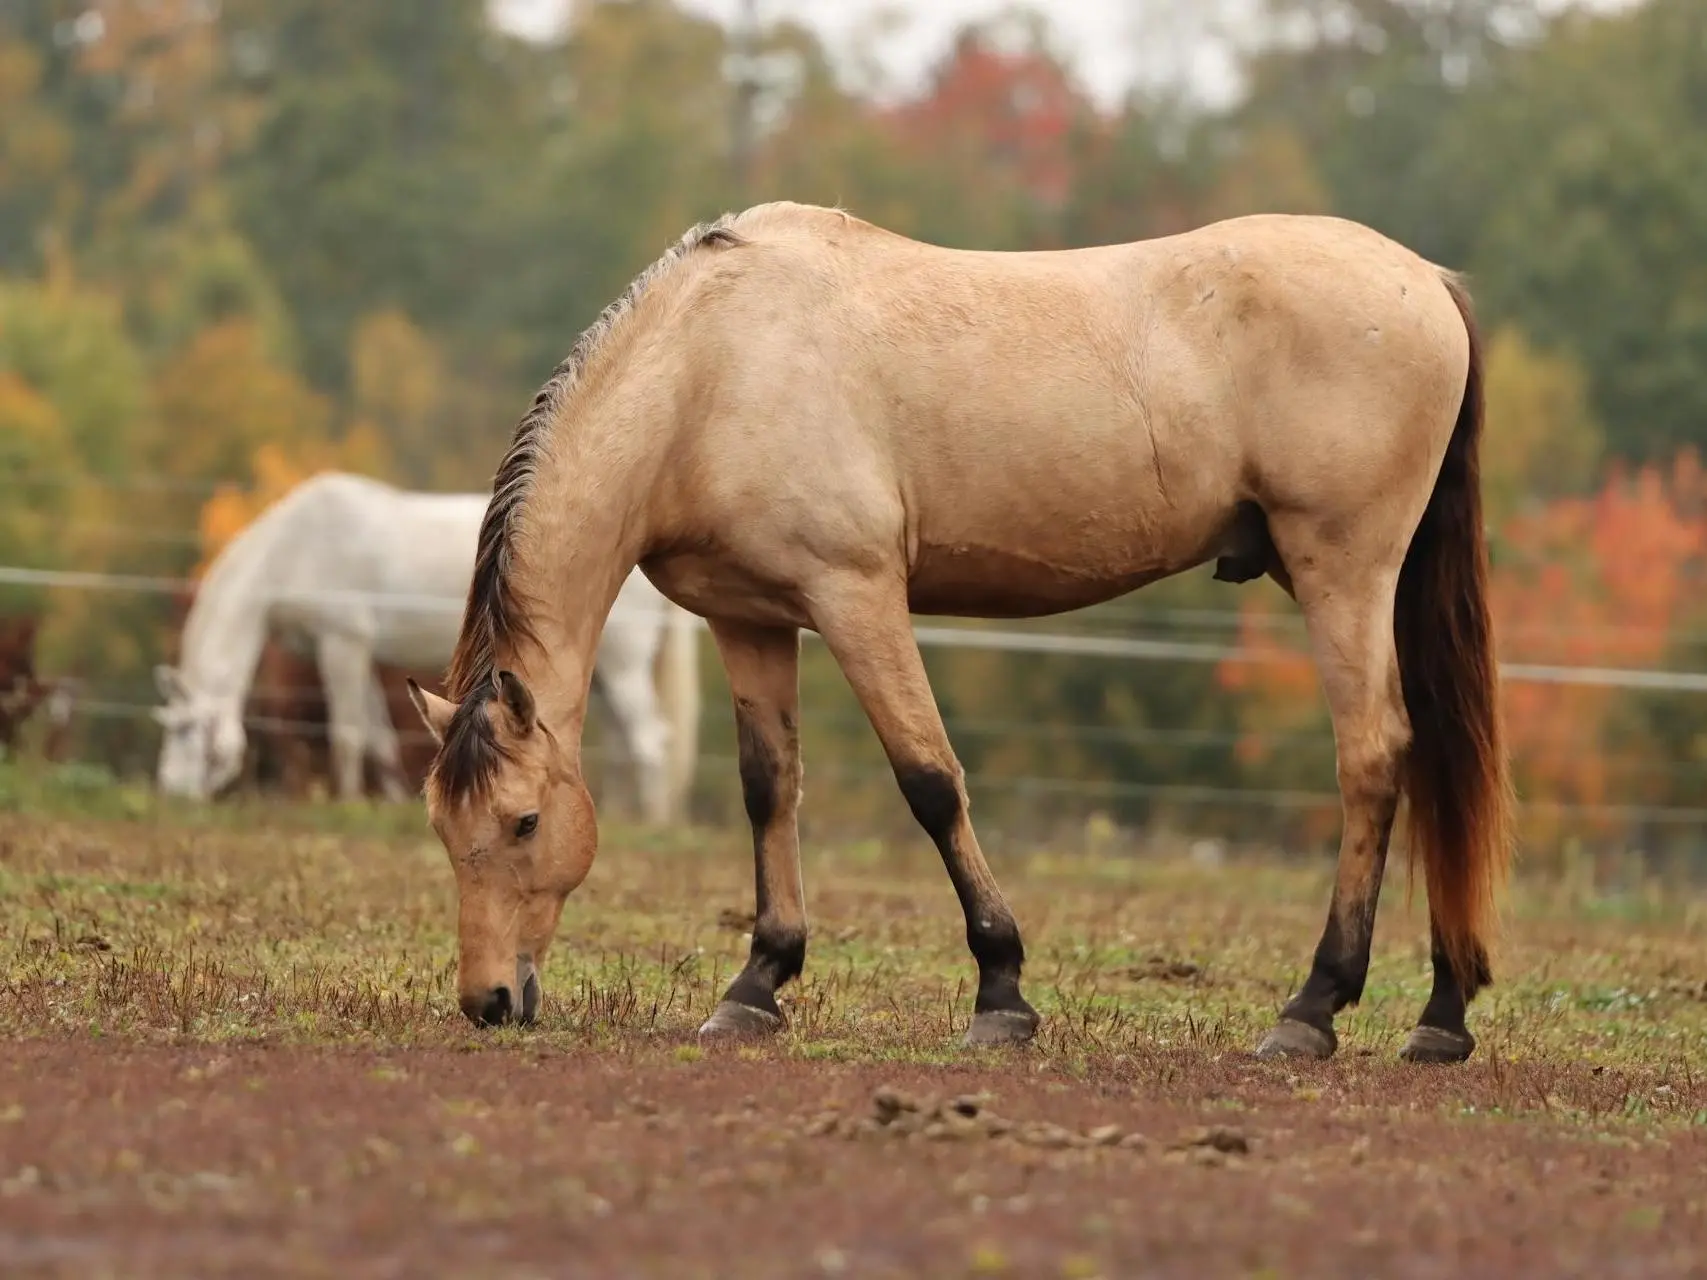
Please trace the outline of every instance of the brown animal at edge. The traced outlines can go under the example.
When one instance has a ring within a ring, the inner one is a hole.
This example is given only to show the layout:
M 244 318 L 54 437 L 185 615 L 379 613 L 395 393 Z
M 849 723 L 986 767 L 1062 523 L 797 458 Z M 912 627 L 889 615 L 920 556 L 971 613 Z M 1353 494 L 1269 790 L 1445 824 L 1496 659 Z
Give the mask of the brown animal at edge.
M 1109 599 L 1215 559 L 1224 580 L 1270 575 L 1299 602 L 1334 725 L 1344 822 L 1335 890 L 1310 972 L 1257 1052 L 1326 1058 L 1337 1047 L 1333 1018 L 1364 990 L 1380 883 L 1401 793 L 1409 797 L 1410 854 L 1426 871 L 1434 987 L 1402 1054 L 1412 1061 L 1460 1061 L 1474 1051 L 1465 1005 L 1489 980 L 1497 887 L 1507 867 L 1509 791 L 1499 728 L 1478 468 L 1483 405 L 1480 344 L 1466 291 L 1453 275 L 1363 225 L 1317 216 L 1249 216 L 1146 242 L 1035 254 L 949 250 L 900 237 L 839 211 L 779 202 L 692 229 L 600 316 L 538 394 L 497 471 L 445 699 L 410 685 L 419 712 L 441 744 L 427 782 L 427 808 L 457 879 L 460 1005 L 479 1024 L 534 1017 L 540 997 L 538 971 L 567 897 L 589 873 L 598 833 L 579 759 L 596 639 L 623 578 L 637 563 L 669 598 L 708 619 L 734 693 L 740 777 L 754 834 L 757 912 L 749 957 L 701 1035 L 770 1033 L 783 1025 L 776 989 L 802 971 L 807 934 L 795 822 L 801 786 L 797 662 L 800 627 L 817 630 L 867 712 L 916 819 L 937 845 L 960 901 L 979 978 L 968 1043 L 1029 1040 L 1039 1019 L 1021 992 L 1021 932 L 977 844 L 963 781 L 912 635 L 910 614 L 1034 617 Z
M 35 647 L 41 619 L 36 615 L 17 615 L 0 618 L 0 754 L 11 758 L 17 751 L 23 729 L 45 704 L 49 718 L 47 729 L 39 747 L 44 758 L 59 762 L 68 755 L 72 712 L 77 698 L 79 681 L 67 678 L 41 680 L 36 667 Z

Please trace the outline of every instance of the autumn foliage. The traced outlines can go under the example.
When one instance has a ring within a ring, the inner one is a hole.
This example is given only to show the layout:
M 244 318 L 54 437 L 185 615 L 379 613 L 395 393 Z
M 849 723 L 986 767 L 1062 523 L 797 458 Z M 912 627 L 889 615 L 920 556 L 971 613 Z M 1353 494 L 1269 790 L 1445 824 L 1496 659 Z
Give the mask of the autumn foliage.
M 370 429 L 359 428 L 336 443 L 314 442 L 291 447 L 272 441 L 259 446 L 252 461 L 252 485 L 222 484 L 201 508 L 197 525 L 201 558 L 191 576 L 199 578 L 219 552 L 258 515 L 300 483 L 323 471 L 340 470 L 371 474 L 379 470 L 384 456 L 383 446 Z
M 938 154 L 969 149 L 989 172 L 1001 174 L 1041 205 L 1057 207 L 1066 201 L 1073 176 L 1066 141 L 1072 126 L 1088 117 L 1091 109 L 1062 64 L 1030 40 L 1001 40 L 1001 32 L 969 30 L 962 34 L 948 57 L 938 66 L 930 93 L 894 111 L 889 121 L 905 145 Z
M 1694 451 L 1685 451 L 1669 467 L 1611 468 L 1601 488 L 1590 496 L 1559 498 L 1521 510 L 1495 531 L 1492 594 L 1502 663 L 1520 669 L 1503 684 L 1503 707 L 1529 841 L 1545 849 L 1568 832 L 1611 834 L 1623 827 L 1621 805 L 1665 800 L 1664 791 L 1643 784 L 1665 776 L 1669 762 L 1663 746 L 1646 735 L 1628 690 L 1605 684 L 1547 680 L 1551 668 L 1653 669 L 1664 666 L 1677 639 L 1702 611 L 1701 583 L 1707 575 L 1707 474 Z M 1274 730 L 1319 722 L 1324 713 L 1312 664 L 1297 632 L 1283 629 L 1288 606 L 1266 591 L 1246 602 L 1241 618 L 1242 659 L 1221 665 L 1220 685 L 1243 696 L 1240 760 L 1254 764 L 1268 758 L 1266 743 Z

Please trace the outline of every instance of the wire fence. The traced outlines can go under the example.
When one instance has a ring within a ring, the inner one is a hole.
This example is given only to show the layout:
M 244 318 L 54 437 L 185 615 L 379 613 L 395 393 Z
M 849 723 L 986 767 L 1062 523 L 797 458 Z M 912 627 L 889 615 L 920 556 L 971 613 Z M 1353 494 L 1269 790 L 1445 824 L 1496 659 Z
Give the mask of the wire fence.
M 1127 636 L 1108 636 L 926 624 L 913 627 L 919 645 L 926 647 L 1135 660 L 1204 663 L 1294 663 L 1301 657 L 1297 651 L 1250 648 L 1232 644 Z M 1501 680 L 1512 683 L 1556 684 L 1693 693 L 1707 692 L 1707 671 L 1668 670 L 1505 662 L 1500 665 Z M 180 596 L 195 590 L 194 580 L 161 576 L 0 566 L 0 584 Z M 317 588 L 279 590 L 267 597 L 272 603 L 354 606 L 423 614 L 458 615 L 464 609 L 464 598 L 409 593 Z M 620 601 L 611 617 L 622 616 Z M 693 621 L 703 630 L 703 619 Z
M 977 804 L 1065 808 L 1073 813 L 1140 803 L 1150 812 L 1190 813 L 1205 827 L 1239 825 L 1235 815 L 1337 815 L 1339 794 L 1324 786 L 1212 785 L 1177 778 L 1211 753 L 1209 777 L 1237 751 L 1258 749 L 1274 761 L 1326 761 L 1326 772 L 1294 768 L 1279 773 L 1331 782 L 1333 738 L 1324 730 L 1293 732 L 1086 723 L 1071 718 L 1024 720 L 950 716 L 947 729 L 971 762 L 967 782 Z M 1307 661 L 1308 640 L 1298 612 L 1172 607 L 1132 597 L 1033 625 L 920 621 L 913 630 L 922 649 L 947 654 L 976 652 L 1167 666 L 1250 666 Z M 87 547 L 92 541 L 123 549 L 129 566 L 165 563 L 179 569 L 202 545 L 194 527 L 161 528 L 122 518 L 166 502 L 180 509 L 243 485 L 156 475 L 97 476 L 76 472 L 7 476 L 0 487 L 21 495 L 78 489 L 112 493 L 107 512 L 61 525 L 62 545 Z M 1690 664 L 1648 667 L 1589 662 L 1506 661 L 1500 674 L 1507 685 L 1569 686 L 1692 699 L 1707 692 L 1707 672 Z M 1707 644 L 1707 632 L 1667 631 L 1635 625 L 1559 625 L 1542 617 L 1505 620 L 1500 635 L 1515 653 L 1556 653 L 1562 640 L 1591 651 L 1684 651 Z M 1524 811 L 1568 824 L 1680 833 L 1707 840 L 1707 806 L 1629 802 L 1614 796 L 1597 805 L 1526 796 Z M 176 573 L 93 571 L 45 566 L 0 565 L 0 586 L 190 599 L 197 583 Z M 855 708 L 819 709 L 807 728 L 837 732 L 843 750 L 811 767 L 814 778 L 830 777 L 841 787 L 890 787 L 892 779 Z M 1688 802 L 1707 771 L 1707 758 L 1607 754 L 1585 735 L 1580 744 L 1556 744 L 1593 752 L 1609 780 Z M 275 603 L 380 610 L 456 618 L 465 606 L 462 597 L 317 588 L 275 592 Z M 145 740 L 158 698 L 151 686 L 83 680 L 76 704 L 80 717 L 125 727 L 133 743 Z M 325 722 L 300 718 L 305 689 L 261 686 L 252 689 L 246 723 L 255 737 L 325 744 Z M 703 706 L 698 774 L 732 814 L 736 812 L 733 759 L 711 745 L 728 739 L 727 710 L 711 698 Z M 1145 778 L 1132 753 L 1153 749 L 1181 757 L 1173 776 Z M 1077 758 L 1047 771 L 979 768 L 980 756 L 1035 762 L 1070 752 Z M 411 719 L 394 726 L 401 746 L 419 753 L 431 740 Z M 612 763 L 619 754 L 603 743 L 595 720 L 587 758 Z M 1060 776 L 1082 766 L 1090 776 Z M 268 701 L 288 714 L 265 714 Z
M 1338 814 L 1339 796 L 1333 790 L 1276 786 L 1216 785 L 1125 777 L 1073 777 L 974 769 L 966 779 L 973 795 L 1013 803 L 1068 799 L 1090 807 L 1140 800 L 1199 815 L 1209 827 L 1232 811 L 1278 814 Z M 1166 635 L 1092 634 L 1061 628 L 1023 630 L 1009 626 L 917 624 L 914 631 L 923 649 L 977 651 L 1163 664 L 1296 663 L 1302 655 L 1303 632 L 1293 618 L 1298 647 L 1253 649 L 1225 639 L 1183 639 Z M 947 725 L 954 740 L 1007 739 L 1106 747 L 1231 748 L 1256 745 L 1275 753 L 1332 751 L 1329 732 L 1269 732 L 950 717 Z M 1510 684 L 1571 685 L 1687 695 L 1707 693 L 1707 671 L 1505 662 L 1501 677 Z M 0 565 L 0 584 L 43 589 L 188 597 L 197 584 L 177 576 Z M 1619 803 L 1581 804 L 1532 796 L 1524 809 L 1565 822 L 1613 823 L 1642 829 L 1707 833 L 1707 806 Z M 276 601 L 459 616 L 464 604 L 462 597 L 324 589 L 279 591 Z M 151 718 L 158 704 L 149 690 L 90 685 L 77 701 L 78 714 L 97 721 L 138 722 Z M 1613 774 L 1707 777 L 1707 760 L 1654 761 L 1648 758 L 1608 756 L 1601 761 Z M 1131 614 L 1147 622 L 1229 631 L 1242 617 L 1234 611 L 1154 609 Z M 832 778 L 840 784 L 890 786 L 889 772 L 879 763 L 851 759 L 827 761 L 812 768 L 813 776 Z M 245 719 L 252 733 L 325 742 L 324 721 L 250 713 Z M 735 774 L 733 757 L 715 750 L 701 750 L 697 766 L 700 775 L 727 774 L 716 790 L 730 791 Z M 406 748 L 425 749 L 431 740 L 413 724 L 398 724 L 398 739 Z M 263 685 L 250 690 L 253 698 L 300 699 L 304 690 Z M 621 754 L 594 740 L 588 758 L 613 764 Z M 835 728 L 856 728 L 844 718 L 831 717 Z

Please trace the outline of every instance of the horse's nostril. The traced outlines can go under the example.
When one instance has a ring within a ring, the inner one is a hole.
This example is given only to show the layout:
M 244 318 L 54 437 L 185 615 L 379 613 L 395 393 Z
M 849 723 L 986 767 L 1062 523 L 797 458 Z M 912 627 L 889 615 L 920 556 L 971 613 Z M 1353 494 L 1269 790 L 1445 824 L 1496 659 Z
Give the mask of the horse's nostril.
M 510 1020 L 513 1007 L 511 990 L 506 986 L 500 986 L 482 994 L 466 995 L 461 998 L 460 1004 L 465 1016 L 478 1025 L 497 1026 Z

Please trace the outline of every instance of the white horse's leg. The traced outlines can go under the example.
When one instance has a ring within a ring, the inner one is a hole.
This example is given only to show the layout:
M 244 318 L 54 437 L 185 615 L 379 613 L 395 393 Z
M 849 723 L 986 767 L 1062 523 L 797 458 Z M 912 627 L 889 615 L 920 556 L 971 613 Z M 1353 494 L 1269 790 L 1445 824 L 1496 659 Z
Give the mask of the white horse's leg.
M 593 713 L 601 727 L 602 758 L 599 768 L 601 809 L 613 815 L 630 816 L 639 807 L 633 782 L 634 762 L 628 746 L 625 726 L 616 713 L 604 685 L 604 664 L 597 664 L 595 668 L 590 700 Z
M 669 727 L 660 708 L 653 683 L 650 648 L 645 653 L 619 652 L 601 653 L 602 685 L 612 713 L 620 728 L 628 759 L 632 762 L 642 817 L 647 823 L 662 824 L 669 819 L 668 737 Z
M 405 780 L 399 738 L 390 716 L 385 691 L 377 673 L 370 664 L 367 681 L 367 753 L 379 767 L 382 792 L 388 801 L 401 802 L 410 798 L 410 791 Z
M 341 800 L 359 799 L 363 793 L 363 762 L 368 739 L 368 683 L 373 679 L 371 651 L 365 641 L 345 633 L 325 632 L 317 638 L 317 659 L 328 703 L 328 729 L 336 793 Z

